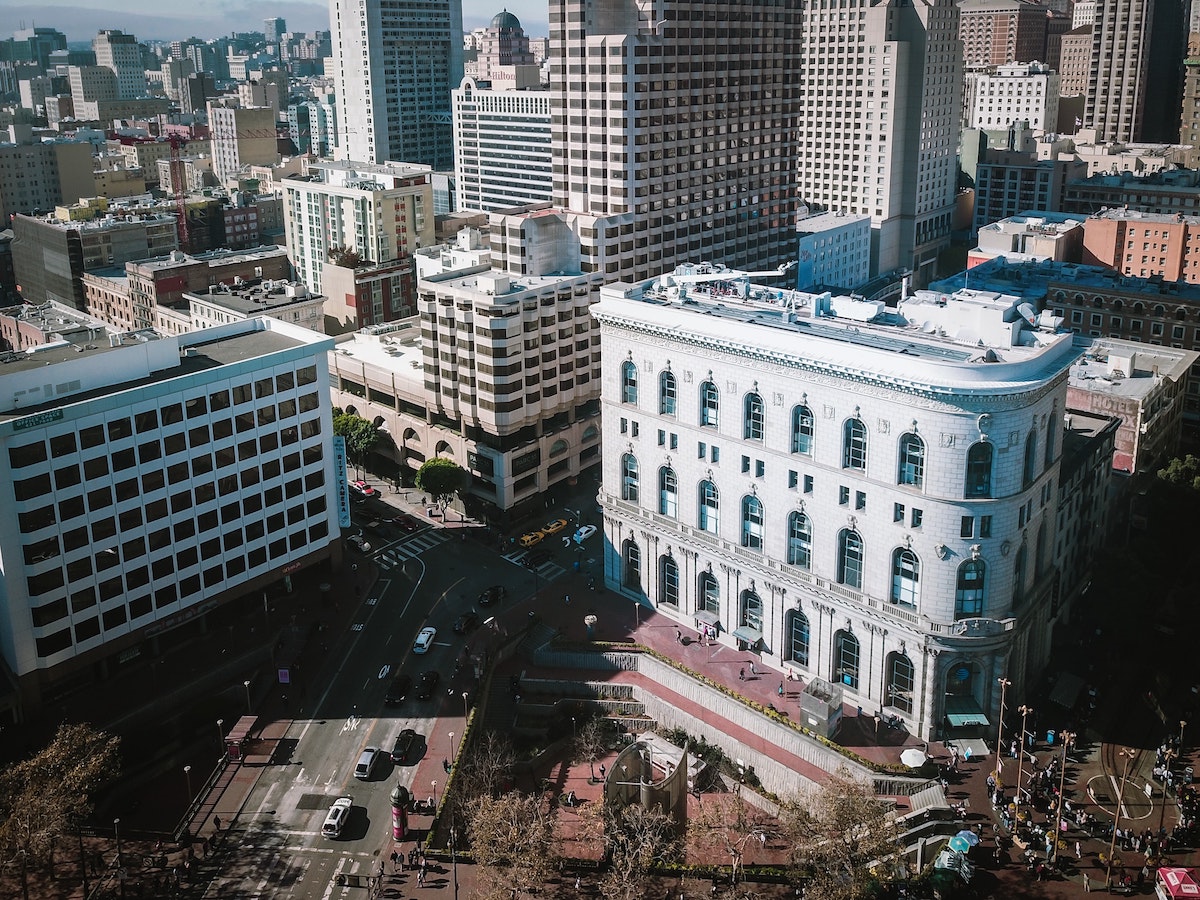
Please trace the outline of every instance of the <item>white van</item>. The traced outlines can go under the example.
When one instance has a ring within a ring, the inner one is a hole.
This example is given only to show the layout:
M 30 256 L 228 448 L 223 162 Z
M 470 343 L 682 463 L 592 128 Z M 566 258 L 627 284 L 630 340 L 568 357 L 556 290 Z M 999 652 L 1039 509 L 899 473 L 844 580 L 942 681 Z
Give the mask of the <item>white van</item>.
M 377 763 L 380 752 L 378 748 L 368 747 L 362 751 L 362 753 L 354 771 L 355 777 L 361 780 L 370 780 Z
M 322 835 L 328 838 L 335 838 L 339 837 L 349 816 L 353 800 L 349 797 L 343 797 L 338 799 L 331 805 L 322 827 Z

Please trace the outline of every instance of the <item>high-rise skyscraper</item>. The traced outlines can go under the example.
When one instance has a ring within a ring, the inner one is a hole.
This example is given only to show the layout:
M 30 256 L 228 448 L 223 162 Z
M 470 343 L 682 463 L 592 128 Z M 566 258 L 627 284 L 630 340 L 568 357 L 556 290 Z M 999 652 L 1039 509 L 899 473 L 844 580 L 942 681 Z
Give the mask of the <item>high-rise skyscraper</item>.
M 795 249 L 797 102 L 802 9 L 784 0 L 697 3 L 665 0 L 640 9 L 628 0 L 552 0 L 550 7 L 553 109 L 554 205 L 579 216 L 585 264 L 613 279 L 643 279 L 687 260 L 719 259 L 732 266 L 759 270 L 794 257 Z
M 451 91 L 460 84 L 463 72 L 461 0 L 416 0 L 399 6 L 378 0 L 329 0 L 333 51 L 331 62 L 339 114 L 339 158 L 372 163 L 391 161 L 426 164 L 439 171 L 453 168 Z
M 286 32 L 286 20 L 280 17 L 270 17 L 264 19 L 264 30 L 265 38 L 268 43 L 278 43 Z
M 849 0 L 844 4 L 822 0 L 810 6 L 803 19 L 804 67 L 796 82 L 801 106 L 797 177 L 800 199 L 812 208 L 872 216 L 872 273 L 910 268 L 919 284 L 931 278 L 937 255 L 948 244 L 956 192 L 956 158 L 962 86 L 962 50 L 958 35 L 959 12 L 953 0 Z
M 1183 92 L 1183 61 L 1187 38 L 1187 17 L 1181 0 L 1098 0 L 1093 28 L 1093 48 L 1083 126 L 1096 129 L 1097 140 L 1126 142 L 1135 141 L 1174 142 L 1179 138 L 1180 114 Z
M 141 51 L 135 36 L 118 30 L 101 30 L 93 41 L 93 48 L 96 54 L 97 65 L 111 69 L 117 77 L 117 99 L 133 99 L 147 96 L 148 91 L 146 72 L 142 62 Z

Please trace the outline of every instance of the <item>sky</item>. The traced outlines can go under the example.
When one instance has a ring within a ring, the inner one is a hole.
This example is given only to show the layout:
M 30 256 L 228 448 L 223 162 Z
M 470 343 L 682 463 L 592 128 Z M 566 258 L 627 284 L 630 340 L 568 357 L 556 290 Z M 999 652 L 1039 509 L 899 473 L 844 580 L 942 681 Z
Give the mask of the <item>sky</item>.
M 0 37 L 9 37 L 14 30 L 36 26 L 57 28 L 66 34 L 69 42 L 89 42 L 100 29 L 110 28 L 132 33 L 140 40 L 172 40 L 190 37 L 211 38 L 227 35 L 235 31 L 262 31 L 264 18 L 276 16 L 284 18 L 290 31 L 313 31 L 329 29 L 329 3 L 306 0 L 148 0 L 75 0 L 70 4 L 46 3 L 26 3 L 19 0 L 0 0 Z M 464 31 L 488 24 L 495 14 L 506 8 L 519 17 L 528 37 L 547 35 L 548 3 L 544 0 L 462 0 Z

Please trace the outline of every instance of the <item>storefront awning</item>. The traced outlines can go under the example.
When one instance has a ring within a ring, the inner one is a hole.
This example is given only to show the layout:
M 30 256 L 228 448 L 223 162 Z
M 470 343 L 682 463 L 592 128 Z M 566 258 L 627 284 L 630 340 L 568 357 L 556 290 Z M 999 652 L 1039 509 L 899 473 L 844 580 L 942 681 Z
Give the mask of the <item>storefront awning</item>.
M 737 639 L 749 645 L 753 645 L 762 640 L 762 631 L 748 626 L 740 626 L 731 633 Z
M 699 610 L 694 613 L 694 618 L 696 622 L 708 625 L 711 627 L 720 628 L 720 620 L 718 615 L 706 610 Z
M 972 696 L 946 695 L 945 702 L 945 718 L 951 727 L 988 726 L 989 722 L 982 709 Z

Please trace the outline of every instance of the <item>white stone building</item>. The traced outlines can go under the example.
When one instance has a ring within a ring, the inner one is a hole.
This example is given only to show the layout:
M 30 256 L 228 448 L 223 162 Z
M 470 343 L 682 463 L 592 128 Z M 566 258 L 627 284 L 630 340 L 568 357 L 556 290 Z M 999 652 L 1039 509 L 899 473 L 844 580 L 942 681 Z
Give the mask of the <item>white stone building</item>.
M 1010 701 L 1041 673 L 1047 660 L 1056 569 L 1053 557 L 1057 483 L 1069 367 L 1078 354 L 1070 334 L 1029 326 L 1014 296 L 965 290 L 951 296 L 921 291 L 891 311 L 881 303 L 755 287 L 732 276 L 725 282 L 673 280 L 665 292 L 656 280 L 604 287 L 593 311 L 601 325 L 605 573 L 608 586 L 696 628 L 715 627 L 723 641 L 757 654 L 773 667 L 840 683 L 849 704 L 903 718 L 909 731 L 922 735 L 981 734 L 999 711 L 998 679 L 1007 675 L 1016 685 Z
M 983 71 L 966 73 L 963 109 L 963 127 L 991 131 L 1007 129 L 1015 123 L 1026 122 L 1028 128 L 1037 133 L 1055 130 L 1057 126 L 1060 95 L 1058 75 L 1042 62 L 1024 62 L 999 66 Z

